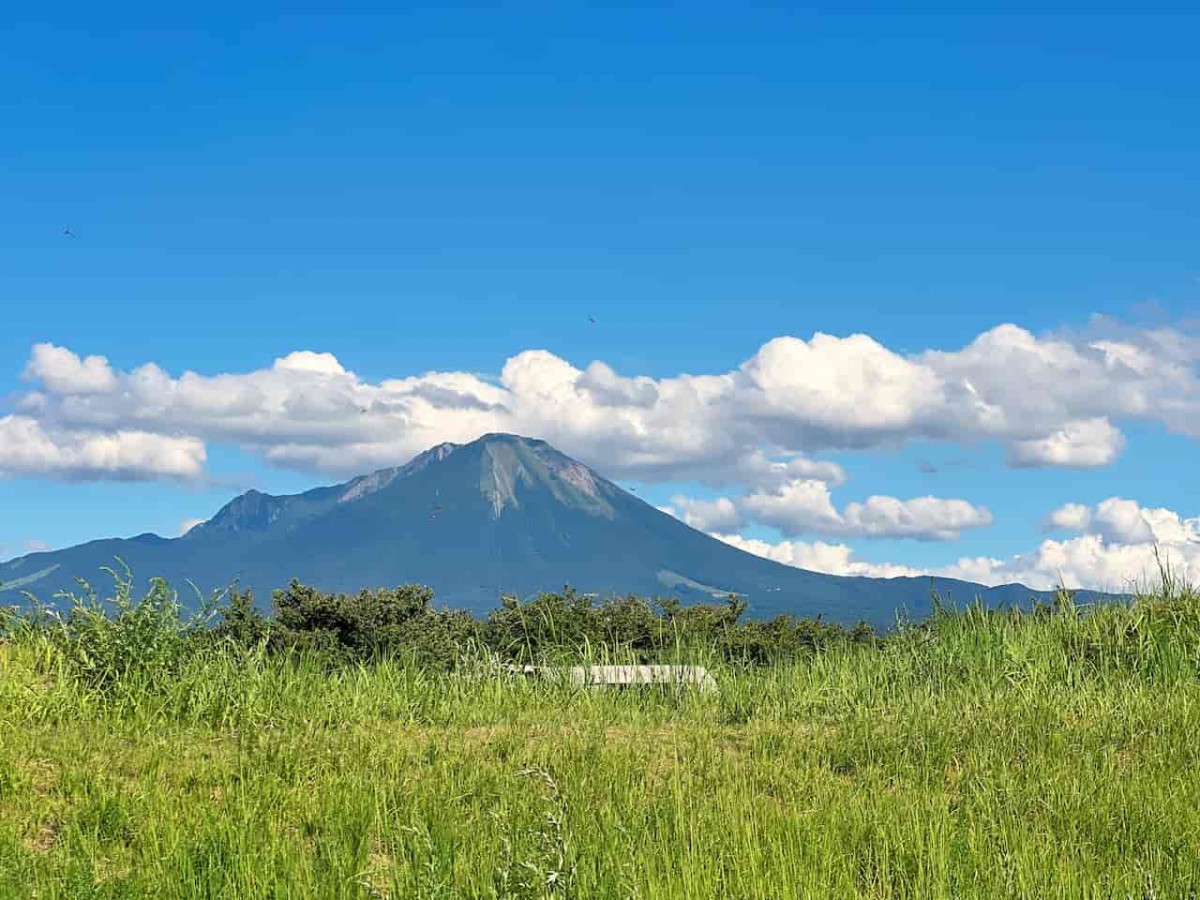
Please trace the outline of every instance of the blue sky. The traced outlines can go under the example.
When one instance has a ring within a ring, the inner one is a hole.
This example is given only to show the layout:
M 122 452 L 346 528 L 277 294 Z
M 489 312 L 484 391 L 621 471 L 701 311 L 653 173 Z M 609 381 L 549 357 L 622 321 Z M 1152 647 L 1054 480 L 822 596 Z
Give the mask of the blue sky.
M 150 530 L 171 535 L 247 487 L 288 492 L 406 457 L 434 439 L 467 439 L 475 424 L 530 428 L 664 507 L 725 497 L 738 509 L 737 533 L 780 558 L 848 572 L 846 559 L 931 570 L 989 557 L 958 575 L 1040 577 L 1058 562 L 1080 580 L 1119 578 L 1151 535 L 1192 560 L 1195 378 L 1194 314 L 1200 301 L 1197 16 L 891 15 L 727 4 L 619 8 L 446 6 L 311 17 L 216 6 L 193 12 L 129 5 L 118 10 L 66 5 L 49 18 L 9 18 L 0 29 L 0 83 L 5 85 L 0 263 L 0 556 Z M 660 392 L 685 376 L 729 376 L 780 336 L 811 342 L 818 331 L 841 340 L 867 334 L 885 356 L 840 343 L 808 357 L 793 345 L 779 365 L 802 374 L 781 388 L 733 386 L 714 403 L 712 439 L 678 437 L 695 415 L 674 401 L 580 412 L 597 394 L 525 394 L 500 379 L 508 360 L 538 349 L 582 372 L 595 360 Z M 467 394 L 506 384 L 498 405 L 524 409 L 485 420 L 392 394 L 393 412 L 317 426 L 329 407 L 230 418 L 179 402 L 177 387 L 130 395 L 126 374 L 146 365 L 217 379 L 204 396 L 243 389 L 256 372 L 276 372 L 265 393 L 375 397 L 386 380 L 453 372 Z M 757 442 L 775 460 L 789 453 L 842 466 L 844 480 L 827 482 L 835 509 L 871 498 L 959 500 L 988 512 L 948 540 L 909 536 L 963 510 L 890 508 L 831 525 L 777 479 L 727 475 Z M 946 384 L 954 395 L 906 423 L 855 420 L 866 401 L 813 399 L 804 368 L 836 385 L 868 368 L 886 383 Z M 954 354 L 1006 323 L 1037 342 L 1014 350 L 1011 381 L 981 362 L 937 361 L 922 382 L 927 350 Z M 1011 466 L 1014 446 L 1100 419 L 1065 455 L 1030 450 L 1038 464 Z M 332 354 L 349 376 L 304 374 L 273 363 L 297 351 Z M 1141 350 L 1154 370 L 1103 369 L 1097 339 Z M 982 379 L 979 396 L 1004 420 L 964 420 L 961 382 Z M 1080 353 L 1080 365 L 1054 376 L 1024 364 L 1047 349 Z M 1088 523 L 1046 534 L 1044 518 L 1068 503 L 1089 507 Z M 80 378 L 70 357 L 104 356 L 110 377 Z M 29 369 L 39 343 L 60 349 Z M 736 447 L 701 450 L 734 432 Z M 647 469 L 648 442 L 663 458 Z

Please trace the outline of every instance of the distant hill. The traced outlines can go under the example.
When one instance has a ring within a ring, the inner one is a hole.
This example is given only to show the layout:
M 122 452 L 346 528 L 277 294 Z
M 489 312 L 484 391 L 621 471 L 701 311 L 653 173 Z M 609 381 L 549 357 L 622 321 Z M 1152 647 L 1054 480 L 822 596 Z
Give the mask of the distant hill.
M 691 603 L 734 591 L 747 597 L 751 617 L 787 612 L 848 623 L 864 619 L 881 628 L 893 623 L 898 609 L 920 617 L 930 610 L 930 579 L 841 577 L 797 569 L 746 553 L 694 529 L 651 506 L 540 440 L 492 433 L 466 445 L 442 444 L 421 454 L 408 463 L 296 495 L 278 497 L 249 490 L 182 537 L 169 540 L 152 534 L 95 541 L 53 552 L 35 553 L 0 564 L 0 603 L 21 603 L 21 590 L 31 590 L 45 603 L 59 590 L 76 588 L 79 575 L 106 589 L 108 576 L 99 571 L 119 556 L 131 566 L 140 586 L 152 576 L 165 576 L 186 600 L 195 595 L 185 582 L 188 578 L 206 593 L 234 581 L 253 589 L 261 605 L 269 605 L 270 591 L 294 577 L 327 590 L 350 590 L 418 581 L 435 589 L 438 604 L 482 612 L 497 605 L 502 592 L 524 596 L 569 585 L 583 592 L 673 596 Z M 949 579 L 937 579 L 938 590 L 960 602 L 979 597 L 990 604 L 1024 601 L 1040 595 L 1021 585 L 987 587 Z

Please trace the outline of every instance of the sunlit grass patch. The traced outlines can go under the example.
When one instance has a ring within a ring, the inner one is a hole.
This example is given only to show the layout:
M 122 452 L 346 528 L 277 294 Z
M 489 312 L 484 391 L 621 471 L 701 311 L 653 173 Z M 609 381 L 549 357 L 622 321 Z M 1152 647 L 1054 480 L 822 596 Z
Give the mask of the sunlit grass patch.
M 0 897 L 663 897 L 1187 897 L 1200 888 L 1200 600 L 1177 586 L 1125 606 L 999 614 L 973 609 L 943 615 L 875 642 L 836 642 L 774 663 L 738 664 L 716 656 L 697 660 L 713 670 L 721 691 L 596 690 L 503 676 L 471 677 L 469 665 L 446 669 L 400 658 L 331 664 L 312 649 L 275 654 L 256 644 L 204 641 L 175 653 L 168 639 L 155 642 L 154 667 L 126 657 L 95 680 L 96 666 L 44 631 L 17 629 L 0 649 Z M 555 658 L 597 659 L 594 647 L 561 648 Z M 87 646 L 137 651 L 94 634 Z M 159 625 L 183 628 L 164 605 Z

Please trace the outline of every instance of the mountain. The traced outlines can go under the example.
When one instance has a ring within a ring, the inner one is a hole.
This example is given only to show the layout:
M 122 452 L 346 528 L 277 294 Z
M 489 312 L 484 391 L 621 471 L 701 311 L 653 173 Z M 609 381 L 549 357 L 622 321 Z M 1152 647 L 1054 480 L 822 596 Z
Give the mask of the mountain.
M 466 445 L 442 444 L 419 455 L 409 463 L 296 495 L 274 496 L 252 490 L 236 498 L 182 537 L 169 540 L 152 534 L 95 541 L 58 551 L 31 554 L 0 564 L 0 604 L 21 602 L 24 589 L 46 602 L 59 590 L 76 589 L 79 576 L 105 589 L 110 581 L 100 568 L 124 559 L 142 586 L 150 576 L 165 576 L 185 601 L 194 597 L 188 578 L 206 595 L 236 580 L 266 606 L 272 590 L 294 577 L 324 589 L 354 591 L 363 587 L 418 582 L 435 588 L 438 603 L 483 612 L 497 605 L 502 592 L 524 596 L 569 585 L 587 593 L 676 596 L 688 603 L 734 592 L 747 596 L 751 617 L 787 612 L 849 623 L 864 619 L 881 628 L 892 624 L 899 609 L 920 617 L 930 610 L 930 579 L 841 577 L 798 569 L 749 554 L 715 539 L 654 508 L 543 441 L 492 433 Z M 989 587 L 938 578 L 938 591 L 962 602 L 979 596 L 989 604 L 1027 601 L 1036 593 L 1020 585 Z

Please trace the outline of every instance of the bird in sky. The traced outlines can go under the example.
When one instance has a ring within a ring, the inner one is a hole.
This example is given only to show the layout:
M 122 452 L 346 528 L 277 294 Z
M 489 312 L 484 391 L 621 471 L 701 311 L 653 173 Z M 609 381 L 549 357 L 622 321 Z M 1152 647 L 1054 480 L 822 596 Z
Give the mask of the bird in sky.
M 590 315 L 588 317 L 589 321 L 591 324 L 595 324 L 596 320 L 594 316 Z
M 70 238 L 74 238 L 76 236 L 72 232 L 69 227 L 65 227 L 62 231 L 63 236 Z

